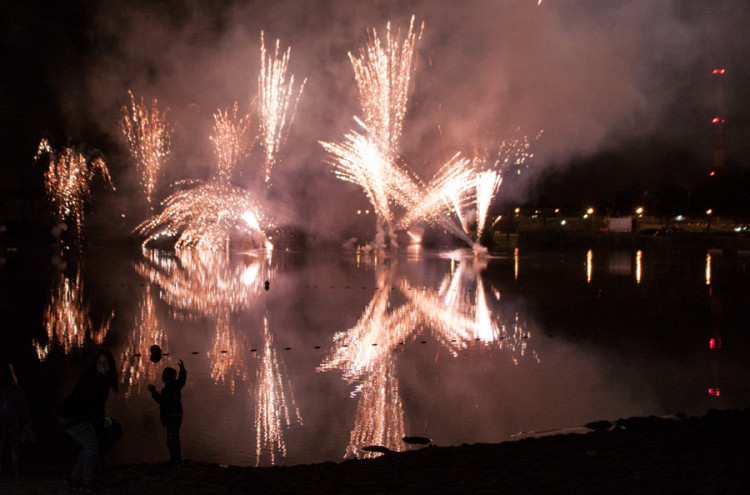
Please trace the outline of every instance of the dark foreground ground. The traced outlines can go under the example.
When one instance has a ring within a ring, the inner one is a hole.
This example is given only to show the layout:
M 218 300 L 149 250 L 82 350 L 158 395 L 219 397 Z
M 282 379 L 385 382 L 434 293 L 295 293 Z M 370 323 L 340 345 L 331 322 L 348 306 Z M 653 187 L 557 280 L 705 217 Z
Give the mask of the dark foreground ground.
M 99 494 L 144 494 L 327 493 L 654 493 L 750 493 L 750 409 L 726 411 L 711 411 L 704 416 L 670 419 L 652 417 L 621 420 L 614 424 L 604 422 L 588 425 L 596 429 L 586 434 L 570 434 L 526 439 L 498 444 L 479 444 L 454 447 L 426 447 L 418 450 L 386 455 L 376 459 L 284 467 L 258 468 L 223 467 L 210 464 L 187 462 L 177 468 L 159 464 L 127 465 L 114 466 L 101 480 Z M 0 494 L 70 494 L 59 468 L 35 468 L 15 479 L 0 477 Z

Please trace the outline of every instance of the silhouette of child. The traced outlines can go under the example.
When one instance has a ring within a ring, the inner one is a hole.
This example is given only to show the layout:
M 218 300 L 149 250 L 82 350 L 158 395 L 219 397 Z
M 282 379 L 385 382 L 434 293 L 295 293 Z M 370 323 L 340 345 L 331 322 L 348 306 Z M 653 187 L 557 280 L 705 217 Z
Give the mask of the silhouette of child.
M 177 372 L 174 368 L 168 367 L 163 370 L 162 379 L 165 385 L 159 393 L 153 384 L 149 384 L 148 388 L 156 402 L 160 404 L 160 417 L 162 425 L 166 427 L 167 435 L 167 444 L 170 454 L 170 464 L 177 465 L 181 463 L 181 447 L 179 435 L 183 414 L 183 410 L 181 400 L 181 390 L 185 384 L 186 380 L 186 370 L 182 360 L 179 360 L 179 378 Z
M 11 363 L 0 363 L 0 462 L 2 462 L 2 455 L 6 442 L 10 448 L 11 474 L 17 477 L 20 452 L 20 443 L 25 440 L 33 440 L 33 431 L 31 427 L 30 411 L 24 392 L 19 386 Z

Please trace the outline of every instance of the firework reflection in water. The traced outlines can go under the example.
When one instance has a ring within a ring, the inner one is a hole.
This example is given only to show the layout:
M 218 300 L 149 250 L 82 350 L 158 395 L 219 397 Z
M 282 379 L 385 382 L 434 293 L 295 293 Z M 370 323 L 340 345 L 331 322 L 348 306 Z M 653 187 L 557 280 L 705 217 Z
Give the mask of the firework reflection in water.
M 300 84 L 295 97 L 294 90 L 294 76 L 290 75 L 287 81 L 287 73 L 291 47 L 287 48 L 283 55 L 279 58 L 280 40 L 276 40 L 274 55 L 267 55 L 264 39 L 264 34 L 261 30 L 261 68 L 258 80 L 260 126 L 262 137 L 262 143 L 266 156 L 264 182 L 270 181 L 272 167 L 277 161 L 279 152 L 286 138 L 296 113 L 296 107 L 305 85 L 306 79 Z
M 273 345 L 273 338 L 269 328 L 269 317 L 267 313 L 264 318 L 263 348 L 262 348 L 256 382 L 255 397 L 256 460 L 256 465 L 259 465 L 264 451 L 269 453 L 271 465 L 275 463 L 276 451 L 284 458 L 287 453 L 286 446 L 283 436 L 283 428 L 289 428 L 293 423 L 302 426 L 302 419 L 298 408 L 295 404 L 292 387 L 283 362 Z M 290 415 L 290 406 L 293 412 Z
M 51 348 L 60 348 L 65 355 L 76 349 L 83 348 L 85 344 L 92 343 L 98 345 L 102 344 L 108 332 L 114 314 L 104 319 L 97 327 L 91 319 L 89 305 L 84 298 L 84 290 L 80 265 L 73 280 L 63 273 L 59 274 L 59 278 L 50 294 L 50 299 L 44 311 L 43 322 L 49 342 L 45 345 L 35 340 L 34 345 L 40 361 L 46 360 Z
M 257 256 L 244 256 L 245 263 L 239 264 L 233 263 L 229 253 L 195 249 L 176 250 L 173 256 L 158 250 L 143 249 L 143 260 L 135 265 L 135 271 L 151 283 L 160 287 L 160 296 L 168 305 L 189 315 L 218 317 L 228 311 L 234 313 L 252 308 L 256 304 L 258 295 L 264 291 L 263 284 L 265 280 L 273 280 L 276 271 L 271 265 L 271 252 L 267 251 Z
M 161 112 L 157 106 L 157 99 L 153 99 L 149 109 L 145 104 L 143 98 L 137 104 L 132 92 L 128 91 L 131 103 L 130 107 L 122 106 L 122 113 L 121 128 L 127 140 L 131 155 L 135 161 L 136 167 L 141 177 L 142 188 L 149 203 L 151 203 L 156 186 L 159 173 L 165 163 L 170 151 L 170 135 L 165 112 Z
M 138 312 L 135 319 L 133 330 L 128 336 L 127 341 L 120 356 L 121 367 L 121 379 L 124 386 L 124 398 L 141 394 L 144 383 L 152 383 L 161 381 L 161 366 L 154 363 L 147 357 L 151 345 L 158 345 L 160 349 L 168 349 L 168 339 L 164 328 L 157 315 L 155 297 L 151 285 L 146 285 L 143 295 L 138 304 Z
M 96 173 L 100 173 L 105 182 L 114 188 L 106 165 L 101 158 L 97 158 L 89 163 L 85 157 L 75 149 L 70 147 L 65 148 L 62 153 L 54 152 L 47 140 L 43 139 L 39 145 L 35 160 L 39 160 L 46 154 L 49 158 L 49 166 L 44 176 L 46 193 L 57 212 L 63 219 L 72 217 L 76 224 L 77 236 L 81 236 L 84 219 L 84 211 L 85 205 L 90 196 L 90 184 Z
M 529 331 L 524 329 L 517 314 L 508 324 L 500 325 L 488 305 L 480 272 L 487 266 L 486 260 L 472 257 L 461 259 L 454 255 L 452 263 L 458 263 L 458 269 L 451 275 L 446 275 L 438 291 L 411 286 L 406 278 L 396 281 L 394 263 L 376 267 L 377 287 L 375 294 L 355 326 L 334 336 L 334 347 L 316 370 L 321 371 L 339 370 L 347 382 L 355 386 L 352 396 L 360 395 L 354 426 L 345 456 L 370 457 L 375 454 L 361 450 L 366 445 L 379 445 L 398 452 L 404 449 L 402 439 L 405 431 L 402 401 L 395 372 L 397 351 L 416 339 L 427 329 L 453 357 L 477 342 L 510 352 L 512 361 L 517 362 L 516 354 L 526 355 Z M 393 287 L 398 288 L 407 301 L 400 306 L 392 309 Z M 532 358 L 539 363 L 537 353 L 532 350 Z

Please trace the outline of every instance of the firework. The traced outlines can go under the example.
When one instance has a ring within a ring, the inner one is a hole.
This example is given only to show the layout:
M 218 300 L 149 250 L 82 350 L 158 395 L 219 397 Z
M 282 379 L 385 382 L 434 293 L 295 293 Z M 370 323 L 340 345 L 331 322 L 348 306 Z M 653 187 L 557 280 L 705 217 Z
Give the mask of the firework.
M 235 102 L 231 112 L 227 109 L 223 111 L 219 110 L 214 116 L 214 127 L 211 139 L 214 144 L 214 150 L 217 157 L 218 177 L 220 183 L 229 185 L 233 172 L 238 163 L 249 155 L 252 144 L 251 140 L 250 115 L 238 116 L 238 103 Z
M 127 140 L 131 154 L 141 178 L 143 190 L 149 203 L 151 202 L 156 187 L 158 175 L 169 154 L 170 138 L 166 117 L 166 112 L 161 112 L 157 106 L 157 100 L 153 98 L 150 109 L 145 105 L 142 97 L 138 105 L 133 94 L 129 91 L 131 103 L 130 107 L 122 106 L 123 117 L 121 121 L 121 128 Z
M 76 224 L 77 232 L 80 238 L 84 220 L 84 211 L 85 205 L 90 196 L 90 182 L 98 171 L 106 182 L 113 188 L 109 172 L 102 158 L 97 158 L 89 163 L 81 153 L 70 147 L 64 149 L 62 153 L 57 153 L 52 150 L 48 141 L 44 138 L 39 145 L 35 160 L 39 160 L 46 154 L 49 158 L 49 166 L 44 176 L 46 193 L 57 212 L 63 219 L 72 217 Z
M 390 21 L 387 25 L 385 42 L 382 43 L 375 30 L 370 33 L 367 45 L 360 50 L 359 58 L 349 53 L 349 57 L 353 67 L 359 92 L 359 97 L 366 125 L 373 140 L 379 145 L 381 152 L 388 156 L 394 157 L 398 153 L 403 124 L 406 114 L 410 83 L 416 69 L 416 45 L 422 34 L 423 22 L 418 33 L 414 29 L 415 16 L 412 16 L 407 34 L 401 41 L 400 31 L 392 37 Z
M 270 244 L 264 233 L 264 228 L 269 227 L 259 203 L 246 190 L 216 183 L 205 183 L 191 189 L 173 193 L 163 203 L 164 208 L 161 213 L 141 223 L 135 228 L 135 232 L 145 236 L 144 245 L 163 236 L 176 236 L 175 249 L 190 247 L 213 250 L 228 247 L 233 234 L 249 236 L 260 247 L 266 247 Z
M 474 188 L 474 176 L 470 160 L 462 158 L 457 153 L 445 164 L 435 176 L 423 189 L 420 195 L 421 199 L 414 204 L 399 221 L 397 225 L 399 229 L 407 229 L 419 222 L 424 222 L 443 227 L 470 244 L 472 240 L 467 236 L 468 228 L 462 212 L 470 200 L 470 196 Z M 450 218 L 452 212 L 458 216 L 460 226 L 456 225 Z
M 260 126 L 262 137 L 262 144 L 266 154 L 265 167 L 265 181 L 270 182 L 271 169 L 278 159 L 279 151 L 283 144 L 293 121 L 296 111 L 296 107 L 305 85 L 306 79 L 300 84 L 295 97 L 294 84 L 294 76 L 290 75 L 287 81 L 287 72 L 291 49 L 290 46 L 279 58 L 280 40 L 276 40 L 274 55 L 267 55 L 263 34 L 261 30 L 261 68 L 258 81 Z

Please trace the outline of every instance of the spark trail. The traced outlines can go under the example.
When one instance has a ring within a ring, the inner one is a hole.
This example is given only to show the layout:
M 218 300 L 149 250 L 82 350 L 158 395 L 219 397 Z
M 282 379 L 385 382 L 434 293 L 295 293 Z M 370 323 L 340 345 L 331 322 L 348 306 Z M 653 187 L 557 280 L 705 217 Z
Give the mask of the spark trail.
M 174 247 L 178 249 L 189 247 L 213 250 L 228 247 L 232 234 L 238 233 L 250 236 L 259 247 L 270 245 L 264 233 L 265 227 L 270 227 L 259 203 L 244 189 L 213 183 L 206 183 L 191 189 L 173 193 L 163 203 L 164 207 L 161 213 L 141 223 L 135 228 L 135 232 L 145 236 L 144 245 L 164 235 L 177 237 Z
M 240 161 L 249 156 L 252 145 L 250 122 L 250 115 L 238 116 L 238 103 L 235 102 L 231 112 L 227 109 L 223 111 L 219 110 L 214 115 L 214 122 L 213 133 L 210 138 L 214 145 L 215 154 L 217 158 L 218 177 L 220 184 L 229 185 L 234 170 Z
M 49 166 L 44 175 L 46 193 L 57 212 L 63 219 L 72 217 L 76 223 L 77 233 L 80 239 L 84 220 L 84 211 L 86 203 L 90 196 L 90 182 L 98 172 L 109 186 L 113 188 L 109 172 L 103 159 L 97 158 L 90 162 L 79 152 L 73 148 L 67 147 L 60 153 L 54 152 L 47 140 L 43 139 L 39 145 L 35 160 L 39 160 L 46 154 L 49 158 Z
M 296 107 L 305 85 L 306 79 L 302 81 L 295 95 L 294 88 L 294 76 L 290 75 L 287 80 L 287 73 L 291 47 L 287 48 L 283 55 L 279 56 L 280 40 L 276 40 L 274 55 L 268 55 L 266 50 L 263 31 L 261 31 L 261 68 L 258 81 L 260 126 L 262 138 L 262 144 L 266 155 L 264 180 L 269 183 L 272 169 L 278 159 L 279 152 L 286 138 L 293 121 L 296 111 Z
M 364 121 L 372 138 L 384 154 L 393 157 L 398 153 L 403 123 L 406 115 L 408 98 L 411 80 L 416 70 L 416 45 L 421 38 L 424 22 L 417 33 L 414 29 L 415 17 L 412 16 L 408 32 L 402 42 L 400 32 L 392 37 L 390 21 L 387 25 L 385 43 L 381 42 L 374 28 L 368 36 L 369 40 L 365 47 L 360 50 L 359 58 L 349 52 L 349 57 L 353 67 L 358 88 L 360 102 L 364 116 Z
M 123 117 L 121 121 L 121 128 L 127 140 L 131 154 L 141 178 L 142 188 L 148 202 L 151 203 L 156 186 L 159 173 L 165 163 L 170 151 L 170 132 L 166 118 L 166 112 L 161 112 L 157 106 L 157 99 L 153 99 L 150 108 L 145 105 L 143 98 L 137 104 L 132 92 L 128 91 L 131 103 L 130 107 L 122 106 Z

